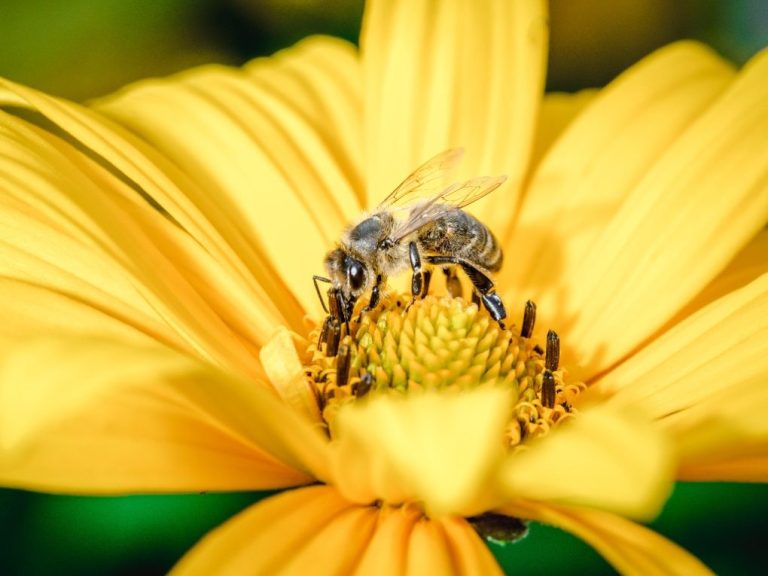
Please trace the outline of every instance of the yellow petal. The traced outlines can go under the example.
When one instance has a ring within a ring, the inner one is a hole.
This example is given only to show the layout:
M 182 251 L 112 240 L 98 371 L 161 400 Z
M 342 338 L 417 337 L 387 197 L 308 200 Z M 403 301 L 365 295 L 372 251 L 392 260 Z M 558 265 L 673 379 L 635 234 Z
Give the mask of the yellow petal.
M 180 562 L 171 573 L 175 575 L 215 574 L 239 576 L 246 574 L 347 574 L 353 569 L 371 536 L 378 512 L 375 508 L 358 507 L 340 497 L 334 489 L 326 486 L 315 486 L 286 492 L 263 501 L 242 512 L 203 538 Z
M 202 357 L 255 377 L 261 373 L 253 350 L 278 318 L 273 305 L 260 306 L 269 302 L 241 277 L 232 276 L 218 260 L 175 222 L 139 196 L 125 178 L 80 149 L 35 126 L 11 116 L 0 113 L 0 179 L 4 181 L 0 219 L 11 230 L 0 247 L 0 266 L 6 276 L 62 293 L 126 320 L 149 333 L 164 332 L 163 339 Z M 19 87 L 33 102 L 51 102 L 68 111 L 66 104 Z M 91 125 L 105 129 L 97 120 L 90 118 Z
M 543 84 L 547 40 L 546 9 L 542 2 L 472 1 L 436 3 L 424 0 L 392 2 L 380 1 L 367 3 L 361 40 L 366 105 L 365 118 L 366 172 L 369 206 L 375 205 L 418 165 L 443 150 L 458 146 L 466 147 L 463 175 L 506 174 L 511 181 L 476 208 L 494 229 L 503 230 L 512 217 L 521 180 L 526 172 Z
M 738 253 L 724 271 L 713 280 L 666 325 L 671 327 L 699 309 L 723 296 L 745 286 L 762 275 L 768 273 L 768 229 L 764 229 L 757 234 L 748 245 Z M 663 327 L 660 332 L 666 331 Z
M 144 82 L 100 104 L 99 109 L 142 136 L 198 183 L 209 197 L 215 198 L 230 227 L 251 246 L 294 294 L 304 310 L 321 311 L 310 277 L 313 271 L 322 272 L 323 257 L 351 218 L 359 214 L 358 194 L 353 189 L 356 167 L 339 150 L 341 145 L 332 141 L 334 127 L 328 124 L 332 116 L 322 113 L 322 106 L 338 105 L 345 114 L 345 100 L 317 102 L 312 116 L 295 104 L 295 98 L 282 96 L 287 86 L 274 82 L 272 66 L 281 68 L 281 57 L 252 66 L 248 72 L 214 66 L 193 70 L 167 80 Z M 296 75 L 308 69 L 309 75 L 300 77 L 308 92 L 324 90 L 339 91 L 338 85 L 356 76 L 356 62 L 349 54 L 349 48 L 338 41 L 315 40 L 286 54 Z M 317 74 L 320 67 L 327 68 L 328 52 L 340 54 L 334 65 L 352 68 L 344 73 Z
M 532 169 L 536 167 L 546 155 L 551 146 L 555 143 L 572 121 L 579 117 L 590 104 L 595 100 L 599 93 L 596 89 L 588 89 L 575 93 L 551 93 L 545 94 L 540 107 L 531 161 Z
M 450 548 L 442 528 L 438 522 L 423 519 L 416 523 L 410 537 L 405 573 L 409 575 L 433 574 L 446 575 L 457 574 L 453 566 Z
M 568 342 L 578 342 L 575 352 L 593 372 L 614 364 L 655 332 L 717 275 L 768 221 L 768 149 L 765 145 L 765 135 L 768 130 L 768 51 L 752 60 L 722 95 L 666 149 L 665 153 L 635 186 L 609 225 L 597 239 L 590 255 L 583 260 L 569 292 L 570 309 L 576 316 L 566 333 Z
M 711 480 L 768 481 L 768 420 L 763 416 L 768 406 L 768 388 L 765 384 L 767 369 L 761 378 L 735 385 L 726 391 L 714 392 L 704 400 L 691 407 L 662 419 L 660 424 L 676 439 L 681 468 L 678 474 L 681 478 L 691 480 Z
M 506 290 L 537 301 L 541 325 L 566 334 L 574 322 L 587 323 L 600 311 L 592 300 L 597 279 L 589 275 L 595 266 L 609 266 L 602 245 L 608 241 L 607 250 L 619 250 L 624 244 L 617 239 L 599 240 L 610 229 L 623 230 L 616 218 L 624 213 L 623 225 L 634 212 L 623 213 L 621 209 L 649 171 L 666 154 L 668 149 L 726 88 L 734 74 L 729 66 L 707 49 L 693 43 L 679 43 L 661 50 L 629 70 L 596 96 L 580 116 L 573 120 L 539 165 L 533 177 L 512 236 L 505 240 L 505 249 L 515 258 L 502 269 L 499 281 Z M 581 348 L 592 346 L 589 352 L 594 354 L 597 337 L 619 342 L 627 328 L 627 319 L 622 317 L 620 334 L 583 334 L 584 344 L 570 343 Z M 657 230 L 652 220 L 645 224 L 649 230 Z M 625 259 L 624 266 L 635 266 L 635 260 Z M 600 300 L 604 310 L 613 303 Z M 565 359 L 574 362 L 565 348 Z M 624 270 L 620 278 L 628 276 Z
M 319 427 L 324 425 L 318 404 L 317 396 L 304 372 L 304 367 L 300 360 L 291 335 L 285 328 L 279 329 L 274 336 L 260 351 L 260 357 L 265 370 L 271 382 L 284 401 L 306 417 L 310 422 Z
M 356 573 L 362 576 L 389 576 L 393 574 L 404 574 L 410 539 L 415 525 L 422 517 L 422 513 L 416 506 L 405 506 L 397 508 L 383 508 L 379 517 L 379 522 L 369 544 L 356 569 Z
M 603 509 L 641 519 L 651 519 L 657 514 L 669 494 L 673 478 L 673 465 L 671 451 L 660 434 L 650 422 L 634 418 L 629 414 L 600 407 L 583 411 L 579 416 L 534 444 L 528 450 L 514 454 L 508 458 L 502 473 L 506 494 L 510 498 L 520 498 L 564 504 L 574 504 Z
M 363 105 L 361 76 L 358 52 L 355 46 L 331 37 L 309 37 L 290 50 L 285 50 L 270 58 L 259 58 L 246 65 L 245 69 L 255 82 L 278 94 L 310 122 L 344 173 L 354 192 L 360 207 L 366 205 L 362 173 L 363 151 L 361 145 L 363 141 L 362 126 Z M 335 203 L 341 202 L 337 190 L 330 189 L 319 191 L 329 196 L 328 201 Z
M 334 434 L 338 440 L 335 457 L 335 481 L 343 494 L 356 501 L 369 502 L 379 499 L 395 503 L 410 499 L 421 501 L 432 516 L 448 513 L 470 514 L 483 511 L 480 502 L 492 497 L 485 482 L 502 455 L 499 439 L 510 414 L 512 400 L 506 390 L 484 388 L 455 394 L 431 393 L 406 397 L 377 397 L 368 402 L 345 407 L 338 414 Z
M 172 351 L 153 345 L 139 346 L 97 338 L 58 338 L 54 336 L 3 346 L 0 376 L 0 478 L 5 485 L 47 490 L 88 493 L 253 489 L 279 487 L 309 482 L 325 475 L 326 448 L 324 441 L 310 425 L 257 382 L 237 380 Z
M 745 287 L 719 299 L 685 320 L 599 380 L 591 388 L 590 394 L 610 395 L 614 403 L 639 407 L 655 418 L 659 419 L 697 405 L 716 393 L 725 392 L 742 383 L 758 382 L 765 379 L 768 369 L 768 275 L 764 275 Z
M 451 546 L 456 574 L 484 576 L 501 575 L 503 572 L 488 548 L 475 531 L 463 518 L 449 517 L 441 520 L 442 527 Z
M 505 510 L 512 515 L 535 520 L 556 526 L 572 533 L 591 545 L 606 558 L 621 574 L 643 576 L 687 576 L 712 574 L 710 570 L 697 559 L 675 544 L 649 529 L 612 514 L 598 511 L 578 508 L 570 508 L 538 503 L 526 503 Z
M 721 461 L 723 470 L 731 460 L 739 472 L 725 473 L 722 479 L 756 479 L 767 477 L 765 466 L 750 471 L 740 460 L 768 456 L 768 424 L 761 414 L 768 410 L 768 394 L 765 384 L 768 373 L 768 273 L 746 286 L 714 302 L 686 319 L 595 384 L 591 393 L 612 396 L 611 403 L 634 406 L 651 414 L 676 440 L 684 470 L 700 466 L 712 469 Z M 684 476 L 694 477 L 690 470 Z

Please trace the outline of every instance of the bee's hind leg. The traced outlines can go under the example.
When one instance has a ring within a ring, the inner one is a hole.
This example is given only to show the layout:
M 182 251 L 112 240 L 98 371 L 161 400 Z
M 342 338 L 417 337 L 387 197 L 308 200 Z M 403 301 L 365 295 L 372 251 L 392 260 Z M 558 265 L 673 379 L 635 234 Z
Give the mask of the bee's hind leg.
M 428 256 L 426 260 L 432 264 L 452 264 L 460 266 L 467 275 L 475 288 L 473 299 L 478 296 L 480 301 L 486 309 L 493 320 L 497 322 L 502 329 L 506 329 L 503 321 L 506 317 L 506 311 L 500 296 L 495 292 L 493 281 L 483 272 L 468 262 L 460 258 L 452 256 Z

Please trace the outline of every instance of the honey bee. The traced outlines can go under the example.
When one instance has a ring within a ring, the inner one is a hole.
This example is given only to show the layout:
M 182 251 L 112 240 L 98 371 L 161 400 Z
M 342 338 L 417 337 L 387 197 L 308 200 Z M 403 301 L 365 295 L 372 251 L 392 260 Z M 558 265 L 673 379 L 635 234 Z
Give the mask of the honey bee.
M 376 307 L 387 278 L 412 268 L 411 303 L 427 294 L 434 266 L 441 267 L 446 275 L 448 291 L 455 296 L 461 295 L 461 286 L 455 269 L 462 269 L 473 285 L 473 300 L 481 303 L 502 328 L 506 312 L 500 297 L 495 293 L 490 274 L 499 270 L 503 259 L 502 250 L 492 232 L 482 223 L 462 209 L 493 191 L 506 180 L 505 176 L 483 176 L 441 187 L 447 172 L 459 162 L 463 155 L 463 149 L 457 148 L 442 152 L 415 170 L 370 213 L 345 231 L 337 247 L 326 255 L 325 264 L 328 277 L 314 276 L 315 287 L 327 316 L 320 337 L 320 343 L 325 342 L 327 356 L 336 356 L 342 323 L 348 326 L 355 303 L 362 294 L 370 292 L 370 299 L 363 312 Z M 321 296 L 318 281 L 329 283 L 327 308 Z

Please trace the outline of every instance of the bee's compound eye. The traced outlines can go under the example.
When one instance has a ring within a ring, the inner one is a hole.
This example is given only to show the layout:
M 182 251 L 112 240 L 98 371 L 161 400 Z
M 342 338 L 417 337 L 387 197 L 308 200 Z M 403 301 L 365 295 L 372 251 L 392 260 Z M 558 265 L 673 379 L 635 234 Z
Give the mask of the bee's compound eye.
M 365 270 L 362 264 L 357 261 L 353 261 L 348 268 L 347 273 L 350 286 L 352 290 L 359 290 L 365 285 Z

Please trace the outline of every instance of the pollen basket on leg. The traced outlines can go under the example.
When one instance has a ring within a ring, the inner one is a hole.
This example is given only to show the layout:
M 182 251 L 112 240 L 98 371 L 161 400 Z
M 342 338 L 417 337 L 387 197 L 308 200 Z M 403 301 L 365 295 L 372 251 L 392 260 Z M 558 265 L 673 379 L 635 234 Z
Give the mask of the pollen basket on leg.
M 521 336 L 515 327 L 505 330 L 483 309 L 461 298 L 429 296 L 411 303 L 411 296 L 389 294 L 374 310 L 365 310 L 368 303 L 364 298 L 357 302 L 349 324 L 343 324 L 338 354 L 328 355 L 322 345 L 317 347 L 319 328 L 310 338 L 309 352 L 312 359 L 306 370 L 315 387 L 323 417 L 330 431 L 335 412 L 342 406 L 384 394 L 409 394 L 428 389 L 453 390 L 458 391 L 484 385 L 506 387 L 514 392 L 515 408 L 505 434 L 505 441 L 510 448 L 547 433 L 552 426 L 575 414 L 573 401 L 584 388 L 583 383 L 568 383 L 565 370 L 556 365 L 551 335 L 549 339 L 549 356 L 545 355 L 542 345 L 533 338 Z M 530 335 L 530 326 L 524 330 Z

